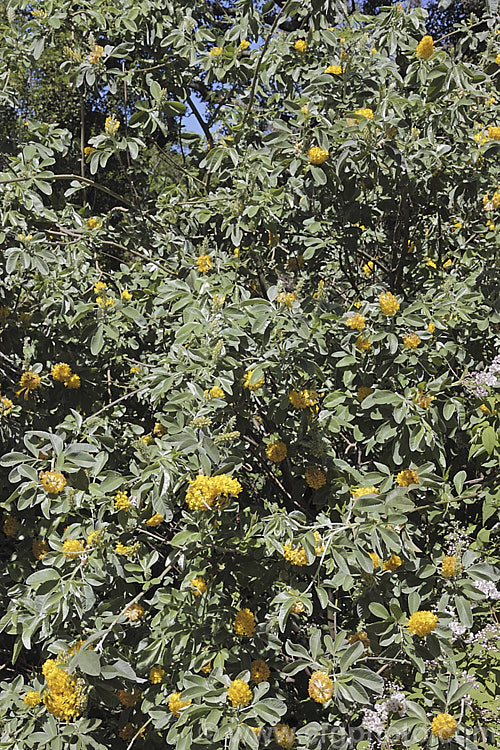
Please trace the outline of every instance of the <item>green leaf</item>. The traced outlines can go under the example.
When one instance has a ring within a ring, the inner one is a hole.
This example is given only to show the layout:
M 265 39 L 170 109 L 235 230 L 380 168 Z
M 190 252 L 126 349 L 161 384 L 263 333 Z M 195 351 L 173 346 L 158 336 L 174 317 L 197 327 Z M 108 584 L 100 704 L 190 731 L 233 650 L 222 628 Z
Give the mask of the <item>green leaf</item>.
M 98 676 L 100 673 L 100 660 L 99 655 L 94 651 L 82 647 L 78 653 L 77 664 L 83 673 L 93 676 Z

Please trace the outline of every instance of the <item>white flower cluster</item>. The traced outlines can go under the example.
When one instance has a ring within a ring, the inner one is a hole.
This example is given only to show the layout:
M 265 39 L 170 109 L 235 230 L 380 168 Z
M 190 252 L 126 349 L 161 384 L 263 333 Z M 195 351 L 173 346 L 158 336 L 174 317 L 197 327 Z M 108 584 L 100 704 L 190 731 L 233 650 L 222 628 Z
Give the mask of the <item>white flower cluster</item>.
M 486 597 L 491 599 L 496 600 L 500 599 L 500 592 L 497 588 L 494 583 L 490 581 L 476 580 L 474 582 L 474 586 L 483 593 Z
M 461 624 L 457 619 L 449 623 L 449 627 L 453 635 L 452 640 L 458 637 L 463 635 L 467 630 L 466 626 Z
M 389 688 L 390 692 L 387 698 L 375 706 L 375 710 L 368 709 L 364 709 L 364 715 L 362 725 L 366 730 L 375 734 L 379 735 L 383 734 L 385 727 L 387 721 L 390 713 L 397 713 L 401 716 L 404 716 L 407 710 L 407 705 L 404 693 L 395 686 L 390 684 Z

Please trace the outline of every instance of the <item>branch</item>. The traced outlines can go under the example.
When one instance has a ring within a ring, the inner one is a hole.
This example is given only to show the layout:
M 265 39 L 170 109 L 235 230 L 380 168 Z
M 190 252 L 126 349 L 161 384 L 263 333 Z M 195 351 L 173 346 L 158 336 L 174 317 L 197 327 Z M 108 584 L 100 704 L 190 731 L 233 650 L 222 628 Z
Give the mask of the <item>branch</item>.
M 188 95 L 186 99 L 201 127 L 207 139 L 213 144 L 213 137 L 207 124 L 202 117 L 193 101 L 189 95 Z

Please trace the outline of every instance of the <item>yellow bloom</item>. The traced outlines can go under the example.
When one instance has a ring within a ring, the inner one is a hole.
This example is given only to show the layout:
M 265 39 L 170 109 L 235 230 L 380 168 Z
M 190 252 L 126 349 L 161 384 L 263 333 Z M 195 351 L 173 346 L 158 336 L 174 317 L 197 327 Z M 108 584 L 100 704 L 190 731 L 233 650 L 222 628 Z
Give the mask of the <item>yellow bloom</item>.
M 488 129 L 488 137 L 493 140 L 500 140 L 500 126 L 490 126 Z
M 210 55 L 216 57 L 221 55 L 223 51 L 223 48 L 218 46 L 214 46 L 209 52 Z
M 100 219 L 99 219 L 95 217 L 91 217 L 86 220 L 87 227 L 88 229 L 92 230 L 100 227 L 101 223 Z
M 23 698 L 24 702 L 29 708 L 33 708 L 41 703 L 41 697 L 39 691 L 29 691 Z
M 309 487 L 313 489 L 319 489 L 326 484 L 326 477 L 324 473 L 321 469 L 314 467 L 310 467 L 305 470 L 305 476 L 306 482 Z
M 383 571 L 389 571 L 393 572 L 399 567 L 403 564 L 402 558 L 395 554 L 392 554 L 390 558 L 386 561 L 384 561 L 383 566 Z
M 357 488 L 353 487 L 350 490 L 351 493 L 356 499 L 362 496 L 369 494 L 374 494 L 378 495 L 379 491 L 377 487 L 373 486 L 366 487 L 361 487 Z
M 405 348 L 414 349 L 418 347 L 421 342 L 420 337 L 416 333 L 412 332 L 410 334 L 406 334 L 403 338 L 403 343 Z
M 79 375 L 73 373 L 64 383 L 65 387 L 69 389 L 77 389 L 81 386 L 81 381 Z
M 339 75 L 343 73 L 344 69 L 339 65 L 330 65 L 323 71 L 327 74 L 335 75 Z
M 333 682 L 329 676 L 320 671 L 316 671 L 312 675 L 309 681 L 308 690 L 309 696 L 315 701 L 322 704 L 330 700 L 333 694 L 334 686 Z
M 190 705 L 192 701 L 191 700 L 183 701 L 179 698 L 181 694 L 179 692 L 175 692 L 168 696 L 168 707 L 171 712 L 175 717 L 179 717 L 181 709 Z
M 106 283 L 101 281 L 97 281 L 94 285 L 94 294 L 98 294 L 102 291 L 107 287 Z
M 298 615 L 304 612 L 305 608 L 304 604 L 299 600 L 297 600 L 292 606 L 291 611 L 293 614 L 297 614 Z
M 126 301 L 128 301 L 132 299 L 132 295 L 129 290 L 125 289 L 121 292 L 121 298 Z
M 233 707 L 246 706 L 250 703 L 253 697 L 252 691 L 247 683 L 240 679 L 232 680 L 228 690 L 227 697 Z
M 447 713 L 440 713 L 435 716 L 432 722 L 431 727 L 432 734 L 440 739 L 448 739 L 455 734 L 458 724 L 454 717 Z
M 407 469 L 398 473 L 396 477 L 396 481 L 398 485 L 404 487 L 409 486 L 412 484 L 418 484 L 418 480 L 419 481 L 417 472 L 414 470 Z
M 233 629 L 236 634 L 242 636 L 251 637 L 255 631 L 255 618 L 253 613 L 247 608 L 242 608 L 237 614 L 233 622 Z
M 366 319 L 365 316 L 359 313 L 355 313 L 349 316 L 345 321 L 346 325 L 350 328 L 354 330 L 362 331 L 365 327 L 365 323 Z
M 207 585 L 205 580 L 202 576 L 197 576 L 191 580 L 190 584 L 189 584 L 193 593 L 196 597 L 200 597 L 205 593 L 207 589 Z
M 301 39 L 295 41 L 294 46 L 295 50 L 301 53 L 305 52 L 306 51 L 308 46 L 306 41 Z
M 14 517 L 8 517 L 4 519 L 3 528 L 3 532 L 6 536 L 13 537 L 17 536 L 17 535 L 20 530 L 21 526 L 18 520 Z
M 309 113 L 309 109 L 308 105 L 305 105 L 301 106 L 301 113 L 305 115 L 306 115 Z
M 374 567 L 375 569 L 381 565 L 381 559 L 376 553 L 372 552 L 368 554 L 371 559 Z
M 42 665 L 42 671 L 46 680 L 48 689 L 44 692 L 43 701 L 48 711 L 56 718 L 62 721 L 69 722 L 78 716 L 85 707 L 86 699 L 83 689 L 83 681 L 76 679 L 59 666 L 58 662 L 50 659 Z
M 287 448 L 285 444 L 281 441 L 275 441 L 272 443 L 268 444 L 265 450 L 267 456 L 273 463 L 278 463 L 285 459 L 287 455 Z
M 51 373 L 52 378 L 57 381 L 64 383 L 66 381 L 70 378 L 72 373 L 71 369 L 69 365 L 65 363 L 61 363 L 53 366 Z
M 460 561 L 459 562 L 454 554 L 453 556 L 443 556 L 442 563 L 442 567 L 441 571 L 444 578 L 450 578 L 455 576 L 459 574 L 462 568 Z
M 305 566 L 309 564 L 307 558 L 306 552 L 303 546 L 293 547 L 292 543 L 288 542 L 283 545 L 283 557 L 289 562 L 293 565 L 298 566 Z
M 251 661 L 251 668 L 250 679 L 257 684 L 268 680 L 270 675 L 270 669 L 266 663 L 266 662 L 260 659 Z
M 36 372 L 30 371 L 25 371 L 22 375 L 20 380 L 20 384 L 21 388 L 16 394 L 18 397 L 25 390 L 25 399 L 27 399 L 30 391 L 36 389 L 40 386 L 41 382 L 41 377 Z
M 63 542 L 62 549 L 64 556 L 71 558 L 79 557 L 82 552 L 84 551 L 85 547 L 84 541 L 81 539 L 68 539 Z
M 250 43 L 248 40 L 244 39 L 240 42 L 239 47 L 239 49 L 242 50 L 246 50 L 249 48 L 250 44 Z
M 371 54 L 375 54 L 377 53 L 377 49 L 374 47 L 372 47 L 371 52 Z
M 372 261 L 368 261 L 364 266 L 363 264 L 363 269 L 364 273 L 368 276 L 373 272 L 374 266 L 374 262 Z
M 355 346 L 358 350 L 363 351 L 370 351 L 372 347 L 371 343 L 370 343 L 369 339 L 360 336 L 356 339 L 355 344 Z
M 160 524 L 164 522 L 164 517 L 157 513 L 154 514 L 154 515 L 145 521 L 145 525 L 151 528 L 152 527 L 156 527 L 160 525 Z
M 311 408 L 318 404 L 319 396 L 315 389 L 305 389 L 298 391 L 292 389 L 289 394 L 289 399 L 293 407 L 299 409 Z
M 310 148 L 307 153 L 309 157 L 311 164 L 316 165 L 320 165 L 324 163 L 329 157 L 329 152 L 326 150 L 316 146 Z
M 362 108 L 357 110 L 356 110 L 355 114 L 366 119 L 368 119 L 372 120 L 373 118 L 373 111 L 369 108 Z
M 358 388 L 356 396 L 357 400 L 361 403 L 372 393 L 374 392 L 374 389 L 366 386 L 362 386 Z
M 132 621 L 137 621 L 143 617 L 145 610 L 143 606 L 138 603 L 134 603 L 127 608 L 124 613 L 125 617 Z
M 67 483 L 65 476 L 61 472 L 47 471 L 43 471 L 38 474 L 43 488 L 48 494 L 60 494 L 64 489 Z
M 198 270 L 202 273 L 206 273 L 213 268 L 213 262 L 208 254 L 204 254 L 197 257 L 196 263 Z
M 496 64 L 500 66 L 500 53 L 498 54 L 497 55 L 495 59 Z
M 414 403 L 421 408 L 428 409 L 431 404 L 437 397 L 428 395 L 423 391 L 419 390 L 414 398 Z
M 49 546 L 47 542 L 41 539 L 35 538 L 32 543 L 32 552 L 35 559 L 40 560 L 49 552 Z
M 420 637 L 424 637 L 431 633 L 436 628 L 438 621 L 438 617 L 429 611 L 419 611 L 412 614 L 407 623 L 408 630 L 410 633 L 418 635 Z
M 223 399 L 225 398 L 225 394 L 223 390 L 219 387 L 217 386 L 213 386 L 212 388 L 208 390 L 208 389 L 204 391 L 204 393 L 205 397 L 209 400 L 213 398 L 218 398 Z
M 149 681 L 153 684 L 157 684 L 161 683 L 165 674 L 165 670 L 159 665 L 155 665 L 150 669 L 149 676 Z
M 288 293 L 282 292 L 278 295 L 277 300 L 278 302 L 284 304 L 287 308 L 291 308 L 294 302 L 296 301 L 297 297 L 295 292 Z
M 431 322 L 430 322 L 427 327 L 427 331 L 433 334 L 435 330 L 435 324 Z
M 11 413 L 13 404 L 12 400 L 5 397 L 0 397 L 0 417 L 6 417 Z
M 104 51 L 103 47 L 100 45 L 94 45 L 93 50 L 90 52 L 89 57 L 89 62 L 92 64 L 97 64 Z
M 237 498 L 243 489 L 238 480 L 232 478 L 225 474 L 221 474 L 213 477 L 208 477 L 204 475 L 199 475 L 193 480 L 189 479 L 189 487 L 186 494 L 186 502 L 190 510 L 210 510 L 216 508 L 221 508 L 228 503 L 230 498 Z
M 97 150 L 96 148 L 90 146 L 86 146 L 84 149 L 84 154 L 87 158 L 89 156 Z
M 292 748 L 295 742 L 295 734 L 289 725 L 280 723 L 274 727 L 273 731 L 274 739 L 277 745 L 281 747 L 289 749 Z
M 417 56 L 423 59 L 427 59 L 433 54 L 434 50 L 434 45 L 432 36 L 426 34 L 420 41 L 417 46 L 416 51 Z
M 131 502 L 128 497 L 127 493 L 123 491 L 119 491 L 115 494 L 114 503 L 114 511 L 123 511 L 128 512 L 131 507 Z
M 367 651 L 370 647 L 370 640 L 367 633 L 364 631 L 359 631 L 349 637 L 349 644 L 353 644 L 357 642 L 361 642 Z
M 105 121 L 105 134 L 111 137 L 115 136 L 117 133 L 121 123 L 114 115 L 107 117 Z
M 87 548 L 96 547 L 100 546 L 102 544 L 105 533 L 105 528 L 97 529 L 90 532 L 87 538 Z
M 140 367 L 136 366 L 132 366 L 129 370 L 129 374 L 136 374 L 140 372 Z
M 264 377 L 259 378 L 256 382 L 252 383 L 250 382 L 252 376 L 253 370 L 249 370 L 244 376 L 243 381 L 243 386 L 249 390 L 252 391 L 258 390 L 260 388 L 264 385 L 265 381 Z
M 118 542 L 115 547 L 115 553 L 123 555 L 128 556 L 134 555 L 137 551 L 139 547 L 139 541 L 130 546 L 124 545 L 120 542 Z
M 384 292 L 380 294 L 379 299 L 380 308 L 383 314 L 387 316 L 393 316 L 400 308 L 399 302 L 395 296 L 390 292 Z

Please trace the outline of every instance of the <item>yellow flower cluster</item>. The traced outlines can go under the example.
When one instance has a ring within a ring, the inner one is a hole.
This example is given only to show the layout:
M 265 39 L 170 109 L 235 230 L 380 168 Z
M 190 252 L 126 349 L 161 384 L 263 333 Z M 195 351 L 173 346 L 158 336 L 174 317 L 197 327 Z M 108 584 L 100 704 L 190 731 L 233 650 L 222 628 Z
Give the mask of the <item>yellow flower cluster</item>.
M 440 739 L 449 739 L 455 734 L 458 724 L 454 717 L 447 713 L 439 713 L 434 718 L 431 725 L 432 734 Z
M 207 400 L 209 400 L 213 398 L 217 398 L 224 399 L 225 395 L 223 389 L 218 386 L 214 386 L 210 389 L 206 389 L 204 392 L 204 395 Z
M 135 690 L 132 692 L 126 690 L 121 689 L 117 691 L 117 696 L 120 703 L 124 706 L 129 708 L 134 706 L 136 704 L 139 697 L 139 692 Z
M 374 261 L 368 261 L 367 263 L 363 265 L 363 271 L 367 277 L 368 276 L 373 272 L 374 266 Z
M 91 146 L 86 146 L 84 149 L 84 154 L 87 158 L 89 156 L 97 150 L 97 149 Z
M 365 487 L 349 488 L 351 493 L 356 499 L 362 496 L 369 494 L 373 494 L 378 495 L 380 490 L 374 486 Z
M 100 529 L 96 529 L 90 532 L 87 538 L 87 547 L 96 547 L 101 545 L 103 541 L 103 538 L 105 534 L 105 529 L 101 527 Z
M 49 546 L 47 542 L 38 538 L 34 538 L 32 544 L 32 552 L 35 559 L 40 560 L 49 552 Z
M 457 575 L 461 572 L 462 567 L 460 562 L 455 555 L 452 556 L 443 556 L 442 563 L 442 567 L 441 571 L 444 578 L 449 578 L 453 577 Z
M 207 588 L 206 580 L 201 576 L 197 576 L 191 580 L 189 585 L 191 586 L 192 592 L 195 596 L 199 597 L 206 592 Z
M 353 644 L 357 642 L 361 642 L 367 651 L 370 647 L 370 640 L 367 633 L 364 631 L 358 631 L 349 637 L 349 644 Z
M 228 690 L 227 697 L 233 707 L 245 706 L 249 705 L 253 697 L 252 691 L 247 683 L 240 679 L 232 680 Z
M 299 52 L 302 53 L 306 51 L 308 46 L 306 41 L 301 39 L 295 41 L 294 45 L 294 49 Z
M 288 308 L 292 308 L 293 304 L 297 299 L 296 293 L 294 292 L 287 293 L 283 292 L 278 294 L 277 301 L 282 304 L 283 304 Z
M 86 702 L 82 681 L 76 679 L 59 666 L 58 660 L 47 659 L 42 667 L 42 672 L 46 680 L 48 689 L 44 692 L 43 701 L 48 711 L 56 718 L 62 721 L 68 722 L 80 715 L 85 706 Z
M 3 533 L 7 536 L 11 537 L 15 537 L 18 533 L 21 527 L 19 521 L 14 517 L 6 517 L 3 523 Z
M 201 254 L 196 260 L 197 269 L 202 273 L 206 273 L 213 268 L 213 263 L 210 257 L 210 255 L 206 254 Z
M 30 391 L 36 389 L 40 386 L 41 382 L 41 378 L 39 374 L 33 371 L 25 371 L 22 375 L 20 381 L 21 389 L 15 393 L 18 397 L 24 390 L 25 394 L 25 399 L 27 399 Z
M 433 401 L 437 398 L 437 397 L 428 395 L 424 392 L 419 390 L 415 396 L 414 403 L 421 408 L 428 409 Z
M 362 108 L 357 110 L 356 110 L 355 114 L 366 119 L 368 119 L 372 120 L 373 118 L 373 111 L 369 108 Z
M 130 301 L 132 299 L 132 295 L 130 291 L 128 289 L 124 289 L 121 293 L 121 298 L 126 301 Z
M 218 46 L 214 46 L 209 52 L 210 55 L 216 57 L 221 55 L 224 49 Z
M 151 528 L 159 526 L 164 521 L 164 517 L 157 513 L 154 514 L 154 515 L 145 521 L 145 525 Z
M 324 163 L 329 157 L 329 151 L 316 146 L 310 148 L 307 153 L 309 157 L 310 163 L 314 165 L 320 165 Z
M 289 725 L 280 723 L 274 727 L 273 731 L 274 739 L 277 745 L 284 748 L 288 749 L 292 748 L 295 742 L 295 734 Z
M 93 48 L 89 54 L 89 62 L 92 64 L 97 64 L 104 51 L 104 48 L 100 45 L 95 44 Z
M 367 351 L 371 350 L 372 346 L 368 338 L 365 338 L 361 336 L 360 336 L 356 339 L 355 344 L 355 346 L 358 350 L 363 351 Z
M 232 478 L 225 474 L 221 474 L 213 477 L 209 477 L 204 475 L 198 475 L 195 480 L 189 479 L 189 487 L 186 494 L 186 502 L 190 510 L 210 510 L 216 508 L 222 508 L 228 502 L 230 498 L 237 498 L 242 491 L 242 487 L 238 480 Z
M 358 388 L 357 392 L 356 397 L 359 403 L 362 403 L 366 397 L 367 397 L 372 393 L 374 392 L 374 389 L 370 387 L 364 386 L 362 386 Z
M 115 495 L 114 502 L 114 511 L 122 511 L 128 512 L 130 509 L 132 504 L 126 492 L 122 491 L 118 491 Z
M 239 49 L 242 50 L 246 50 L 250 47 L 250 43 L 248 40 L 244 39 L 240 42 L 239 47 Z
M 428 59 L 434 52 L 434 45 L 432 36 L 428 35 L 425 35 L 418 44 L 416 48 L 416 55 L 422 59 Z
M 305 470 L 305 476 L 306 482 L 309 487 L 313 489 L 319 489 L 326 484 L 326 477 L 323 471 L 316 467 L 310 467 Z
M 309 681 L 308 690 L 309 696 L 315 701 L 322 704 L 330 700 L 333 694 L 334 687 L 333 682 L 329 676 L 320 671 L 316 671 L 312 675 Z
M 297 392 L 294 388 L 289 394 L 289 399 L 293 407 L 297 409 L 303 409 L 312 407 L 318 404 L 319 396 L 316 390 L 312 389 L 304 389 Z
M 500 126 L 490 126 L 488 129 L 488 137 L 492 140 L 500 140 Z
M 387 316 L 393 316 L 400 308 L 399 302 L 395 296 L 390 292 L 384 292 L 380 294 L 379 299 L 380 308 L 383 314 Z
M 237 614 L 233 622 L 233 629 L 236 634 L 248 637 L 251 637 L 255 631 L 255 617 L 249 608 L 242 608 Z
M 28 707 L 33 708 L 41 703 L 41 697 L 39 691 L 29 691 L 23 698 L 24 702 Z
M 288 542 L 283 545 L 283 557 L 289 562 L 293 565 L 298 566 L 303 566 L 308 565 L 308 562 L 306 552 L 303 546 L 293 547 L 292 543 Z
M 243 383 L 244 388 L 246 388 L 251 391 L 257 390 L 263 386 L 265 382 L 264 377 L 259 378 L 256 382 L 252 383 L 250 382 L 252 376 L 253 370 L 249 370 L 244 376 Z
M 341 75 L 344 71 L 341 65 L 330 65 L 323 71 L 327 74 L 336 75 Z
M 418 347 L 421 342 L 420 337 L 414 332 L 404 335 L 403 342 L 405 348 L 414 349 Z
M 174 716 L 179 717 L 181 709 L 190 705 L 192 701 L 191 700 L 183 701 L 180 698 L 180 692 L 176 692 L 168 695 L 168 705 L 169 709 Z
M 355 313 L 347 318 L 345 322 L 348 327 L 354 330 L 362 331 L 365 327 L 365 322 L 366 320 L 365 316 L 359 313 Z
M 96 217 L 91 217 L 87 219 L 86 223 L 89 230 L 93 230 L 99 228 L 101 225 L 101 220 Z
M 4 417 L 9 415 L 12 409 L 13 403 L 9 398 L 5 397 L 0 397 L 0 417 Z
M 420 637 L 424 637 L 431 633 L 436 628 L 438 621 L 438 617 L 429 611 L 417 611 L 411 615 L 407 623 L 408 630 L 410 633 L 418 635 Z
M 149 676 L 149 680 L 151 684 L 157 684 L 161 683 L 165 674 L 165 670 L 159 665 L 155 665 L 150 669 Z
M 375 569 L 381 565 L 381 560 L 377 553 L 372 552 L 368 554 L 371 559 L 374 567 Z
M 38 474 L 43 488 L 48 494 L 60 494 L 64 489 L 67 483 L 65 476 L 62 473 L 54 471 L 43 471 Z
M 105 134 L 111 137 L 115 136 L 117 133 L 121 123 L 114 115 L 107 117 L 105 121 Z
M 168 433 L 168 428 L 161 424 L 162 423 L 156 422 L 153 429 L 153 434 L 157 437 L 162 437 L 166 434 Z
M 126 617 L 130 620 L 134 622 L 140 620 L 143 616 L 145 612 L 144 607 L 138 603 L 134 603 L 125 610 L 124 615 Z
M 266 446 L 265 452 L 267 457 L 274 463 L 278 463 L 285 459 L 287 455 L 287 448 L 285 443 L 281 441 L 274 441 Z
M 399 486 L 409 486 L 412 484 L 418 484 L 418 480 L 419 481 L 417 472 L 414 470 L 407 469 L 398 473 L 396 477 L 396 481 Z
M 389 571 L 393 572 L 394 571 L 403 564 L 401 557 L 393 553 L 390 558 L 386 561 L 384 561 L 383 566 L 383 571 Z
M 262 682 L 267 681 L 270 675 L 270 669 L 266 663 L 266 662 L 260 659 L 251 661 L 250 679 L 257 684 Z
M 79 557 L 82 552 L 84 551 L 85 547 L 84 541 L 80 539 L 68 539 L 63 542 L 62 549 L 64 556 L 71 558 Z
M 120 542 L 118 542 L 115 547 L 115 552 L 120 555 L 131 556 L 136 553 L 139 547 L 139 542 L 137 542 L 132 545 L 124 545 Z

